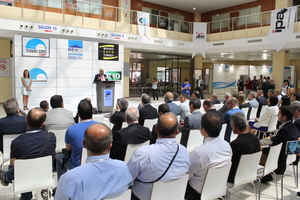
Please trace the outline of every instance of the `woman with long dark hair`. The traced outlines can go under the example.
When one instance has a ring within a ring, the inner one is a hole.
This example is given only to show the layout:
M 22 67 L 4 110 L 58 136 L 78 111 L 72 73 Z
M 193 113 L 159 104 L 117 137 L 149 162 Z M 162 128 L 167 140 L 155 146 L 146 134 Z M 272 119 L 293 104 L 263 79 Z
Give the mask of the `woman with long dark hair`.
M 22 84 L 21 95 L 22 93 L 23 99 L 23 109 L 25 110 L 29 110 L 27 106 L 28 106 L 28 103 L 29 97 L 31 93 L 31 89 L 32 81 L 30 77 L 29 71 L 26 68 L 23 72 L 23 77 L 21 78 Z

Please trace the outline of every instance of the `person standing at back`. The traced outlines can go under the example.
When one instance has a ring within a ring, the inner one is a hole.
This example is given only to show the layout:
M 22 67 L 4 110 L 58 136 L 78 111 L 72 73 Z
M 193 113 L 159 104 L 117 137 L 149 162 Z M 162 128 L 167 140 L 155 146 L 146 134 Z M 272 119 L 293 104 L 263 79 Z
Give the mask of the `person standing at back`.
M 158 100 L 158 90 L 157 92 L 158 86 L 158 82 L 156 78 L 157 77 L 153 77 L 152 85 L 153 99 L 154 101 L 155 99 Z

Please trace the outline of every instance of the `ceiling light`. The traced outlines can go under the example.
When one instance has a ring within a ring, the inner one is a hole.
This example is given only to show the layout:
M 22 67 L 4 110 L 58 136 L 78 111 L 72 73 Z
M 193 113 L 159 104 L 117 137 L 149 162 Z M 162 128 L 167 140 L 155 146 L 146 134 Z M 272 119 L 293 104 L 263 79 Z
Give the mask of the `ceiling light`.
M 194 10 L 196 10 L 195 6 L 193 9 Z

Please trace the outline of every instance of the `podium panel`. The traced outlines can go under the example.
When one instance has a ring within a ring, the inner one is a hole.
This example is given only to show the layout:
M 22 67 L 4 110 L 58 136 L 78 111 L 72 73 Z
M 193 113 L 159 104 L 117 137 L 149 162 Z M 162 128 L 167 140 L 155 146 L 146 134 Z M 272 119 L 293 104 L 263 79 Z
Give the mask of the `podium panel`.
M 114 101 L 115 91 L 115 82 L 113 81 L 104 81 L 100 82 L 100 81 L 96 83 L 97 102 L 98 111 L 101 112 L 110 112 L 113 108 L 115 100 Z

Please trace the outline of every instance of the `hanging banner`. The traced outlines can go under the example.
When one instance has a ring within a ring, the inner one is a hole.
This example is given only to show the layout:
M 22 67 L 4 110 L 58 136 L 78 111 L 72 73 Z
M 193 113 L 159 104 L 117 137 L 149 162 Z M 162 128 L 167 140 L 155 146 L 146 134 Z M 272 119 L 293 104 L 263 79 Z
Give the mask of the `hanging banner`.
M 139 34 L 140 35 L 144 36 L 144 35 L 148 37 L 149 40 L 151 36 L 150 33 L 150 26 L 149 13 L 141 12 L 137 12 L 137 18 Z
M 292 39 L 291 35 L 292 36 L 294 28 L 295 19 L 297 11 L 297 7 L 295 6 L 296 7 L 291 7 L 275 10 L 272 11 L 271 16 L 270 30 L 268 36 L 269 39 L 274 48 L 278 51 L 279 51 Z
M 207 27 L 207 23 L 197 23 L 195 22 L 193 26 L 193 37 L 192 54 L 192 58 L 199 52 L 205 59 L 206 49 L 206 45 Z

